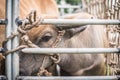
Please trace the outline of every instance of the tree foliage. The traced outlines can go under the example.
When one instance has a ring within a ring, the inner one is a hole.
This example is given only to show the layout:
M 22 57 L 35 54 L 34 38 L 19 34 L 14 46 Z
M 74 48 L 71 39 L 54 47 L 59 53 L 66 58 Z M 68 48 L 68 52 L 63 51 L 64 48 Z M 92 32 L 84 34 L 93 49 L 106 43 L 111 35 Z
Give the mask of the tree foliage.
M 81 0 L 65 0 L 66 3 L 73 5 L 77 5 L 81 3 Z M 57 0 L 57 3 L 60 4 L 60 1 L 62 0 Z
M 81 3 L 81 0 L 66 0 L 66 2 L 73 5 L 77 5 Z

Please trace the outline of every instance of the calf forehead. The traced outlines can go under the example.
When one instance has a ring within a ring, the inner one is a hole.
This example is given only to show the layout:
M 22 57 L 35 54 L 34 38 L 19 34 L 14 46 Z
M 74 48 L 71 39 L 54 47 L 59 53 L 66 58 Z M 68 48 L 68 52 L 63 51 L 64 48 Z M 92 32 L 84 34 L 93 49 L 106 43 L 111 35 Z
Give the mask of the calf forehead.
M 50 25 L 40 25 L 39 27 L 35 28 L 34 28 L 28 32 L 28 35 L 31 40 L 35 39 L 35 38 L 40 36 L 42 34 L 48 31 L 50 31 L 54 29 L 52 27 L 54 26 Z

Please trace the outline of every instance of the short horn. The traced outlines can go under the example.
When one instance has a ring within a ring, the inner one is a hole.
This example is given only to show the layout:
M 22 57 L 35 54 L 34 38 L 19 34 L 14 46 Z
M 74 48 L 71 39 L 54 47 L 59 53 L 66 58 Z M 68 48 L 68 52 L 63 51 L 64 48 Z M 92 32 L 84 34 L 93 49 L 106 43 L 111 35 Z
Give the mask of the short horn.
M 63 30 L 69 29 L 78 28 L 85 26 L 86 25 L 58 25 L 55 27 L 57 27 Z

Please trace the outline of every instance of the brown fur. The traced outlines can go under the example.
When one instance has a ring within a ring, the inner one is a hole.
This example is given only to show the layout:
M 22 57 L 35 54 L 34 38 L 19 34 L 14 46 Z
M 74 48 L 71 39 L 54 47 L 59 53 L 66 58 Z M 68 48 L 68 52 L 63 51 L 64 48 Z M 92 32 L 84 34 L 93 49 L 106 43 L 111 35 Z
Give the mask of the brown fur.
M 36 10 L 37 11 L 37 15 L 41 16 L 45 18 L 57 18 L 58 16 L 59 15 L 57 6 L 55 1 L 53 0 L 43 0 L 45 1 L 41 0 L 20 0 L 20 7 L 21 5 L 20 10 L 20 17 L 23 18 L 27 15 L 28 15 L 28 13 L 32 10 Z

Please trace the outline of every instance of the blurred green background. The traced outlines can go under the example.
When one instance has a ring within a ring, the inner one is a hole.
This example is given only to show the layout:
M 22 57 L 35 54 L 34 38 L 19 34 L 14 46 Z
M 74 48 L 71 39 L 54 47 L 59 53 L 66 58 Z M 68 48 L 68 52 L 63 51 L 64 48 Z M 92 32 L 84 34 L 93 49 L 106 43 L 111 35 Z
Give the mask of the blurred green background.
M 73 5 L 77 5 L 81 3 L 81 0 L 63 0 L 67 3 Z M 62 0 L 57 0 L 57 3 L 60 4 L 60 1 Z

